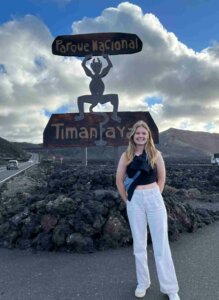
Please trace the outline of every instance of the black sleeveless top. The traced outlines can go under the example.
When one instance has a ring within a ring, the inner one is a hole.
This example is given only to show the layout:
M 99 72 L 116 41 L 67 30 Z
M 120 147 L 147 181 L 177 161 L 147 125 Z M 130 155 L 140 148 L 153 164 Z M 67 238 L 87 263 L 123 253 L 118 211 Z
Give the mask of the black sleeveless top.
M 156 168 L 153 169 L 150 165 L 145 150 L 141 155 L 137 156 L 135 155 L 132 161 L 127 167 L 126 172 L 128 176 L 130 178 L 134 176 L 139 169 L 141 173 L 137 178 L 130 186 L 129 190 L 128 191 L 128 200 L 130 201 L 137 185 L 145 185 L 156 182 L 157 180 L 157 175 Z

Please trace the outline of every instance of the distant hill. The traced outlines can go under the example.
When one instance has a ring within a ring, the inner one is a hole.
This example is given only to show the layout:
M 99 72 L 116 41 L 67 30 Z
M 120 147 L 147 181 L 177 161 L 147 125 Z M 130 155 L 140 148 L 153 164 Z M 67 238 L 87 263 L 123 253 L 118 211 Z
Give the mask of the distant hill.
M 159 144 L 155 146 L 160 150 L 165 158 L 180 158 L 184 159 L 191 158 L 209 158 L 214 153 L 219 153 L 219 134 L 215 133 L 192 131 L 171 128 L 160 133 L 159 138 Z M 12 143 L 0 138 L 0 157 L 22 157 L 26 155 L 29 148 L 31 153 L 31 151 L 38 148 L 42 148 L 42 144 L 22 143 L 14 142 Z M 113 147 L 90 147 L 88 150 L 88 160 L 113 160 Z M 80 148 L 52 148 L 43 155 L 49 156 L 64 157 L 72 158 L 76 160 L 81 160 L 81 155 Z M 127 147 L 121 146 L 120 152 L 124 151 Z
M 27 152 L 23 150 L 20 146 L 6 140 L 0 137 L 0 161 L 2 162 L 6 160 L 11 159 L 23 160 L 28 159 L 29 156 Z
M 194 157 L 209 156 L 214 153 L 219 153 L 219 134 L 215 133 L 211 133 L 198 131 L 190 131 L 171 128 L 167 130 L 160 133 L 160 138 L 159 145 L 156 147 L 162 152 L 164 156 L 169 157 Z
M 36 144 L 24 142 L 13 142 L 14 145 L 19 147 L 19 148 L 28 150 L 29 149 L 39 148 L 42 147 L 42 144 Z

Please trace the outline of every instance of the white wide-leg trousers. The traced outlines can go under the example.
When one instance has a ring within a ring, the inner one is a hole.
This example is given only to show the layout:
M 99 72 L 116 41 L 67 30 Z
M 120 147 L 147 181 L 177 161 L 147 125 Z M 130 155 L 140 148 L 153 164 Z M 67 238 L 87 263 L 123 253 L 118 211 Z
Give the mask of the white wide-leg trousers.
M 158 187 L 148 189 L 136 189 L 131 200 L 132 201 L 127 201 L 127 211 L 128 217 L 133 239 L 133 250 L 135 258 L 137 281 L 139 287 L 147 288 L 151 285 L 147 259 L 147 223 L 149 226 L 150 232 L 151 234 L 155 260 L 160 287 L 160 291 L 166 294 L 177 293 L 179 289 L 174 266 L 169 245 L 168 234 L 167 215 L 166 208 L 164 204 L 163 198 Z

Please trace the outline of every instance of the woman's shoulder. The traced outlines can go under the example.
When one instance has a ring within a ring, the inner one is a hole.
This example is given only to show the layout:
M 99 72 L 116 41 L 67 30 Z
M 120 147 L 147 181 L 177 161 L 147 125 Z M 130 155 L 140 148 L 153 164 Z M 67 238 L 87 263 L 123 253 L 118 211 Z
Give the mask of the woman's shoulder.
M 118 169 L 122 169 L 120 168 L 125 169 L 126 169 L 127 165 L 127 161 L 128 161 L 127 157 L 126 152 L 123 152 L 120 157 L 118 164 Z
M 128 159 L 126 151 L 121 154 L 121 159 L 125 161 L 128 161 Z
M 156 148 L 157 152 L 156 150 L 156 156 L 157 158 L 161 158 L 162 156 L 162 152 L 157 149 Z
M 164 160 L 162 155 L 162 151 L 161 153 L 158 149 L 156 155 L 156 164 L 160 163 L 158 162 L 163 162 Z

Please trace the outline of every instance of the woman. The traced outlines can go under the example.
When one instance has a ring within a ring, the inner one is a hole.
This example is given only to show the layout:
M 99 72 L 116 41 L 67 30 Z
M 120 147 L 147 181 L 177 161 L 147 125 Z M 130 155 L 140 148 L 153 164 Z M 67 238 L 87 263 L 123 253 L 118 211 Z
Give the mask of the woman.
M 126 204 L 128 217 L 133 239 L 133 246 L 135 258 L 137 281 L 137 287 L 135 291 L 135 296 L 141 298 L 145 296 L 146 292 L 150 285 L 150 278 L 147 260 L 147 223 L 149 226 L 152 240 L 157 271 L 161 292 L 168 295 L 170 300 L 179 300 L 178 291 L 179 289 L 171 254 L 168 238 L 167 219 L 167 214 L 163 199 L 161 194 L 163 190 L 165 182 L 165 165 L 160 152 L 155 148 L 150 129 L 144 121 L 138 121 L 134 125 L 130 134 L 128 148 L 121 156 L 117 169 L 116 180 L 117 187 L 122 199 Z M 131 185 L 126 193 L 124 183 L 124 179 L 127 175 L 132 178 L 139 169 L 140 174 Z

